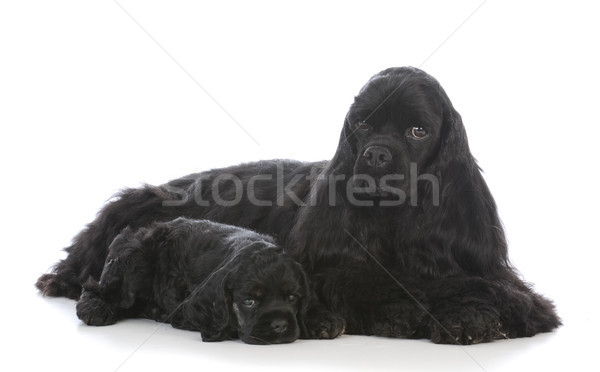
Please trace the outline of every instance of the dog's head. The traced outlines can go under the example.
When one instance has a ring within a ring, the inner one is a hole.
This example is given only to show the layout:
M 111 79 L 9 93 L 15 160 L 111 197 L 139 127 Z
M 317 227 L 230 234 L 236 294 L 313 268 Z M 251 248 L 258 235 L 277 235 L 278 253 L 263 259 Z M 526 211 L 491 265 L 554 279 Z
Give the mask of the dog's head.
M 294 341 L 300 336 L 303 316 L 308 295 L 308 291 L 306 277 L 300 265 L 276 248 L 266 248 L 253 252 L 246 258 L 242 260 L 237 272 L 229 276 L 228 286 L 231 294 L 231 308 L 234 314 L 239 338 L 247 343 L 258 344 L 288 343 Z
M 468 150 L 465 133 L 458 115 L 440 84 L 431 76 L 419 69 L 408 67 L 387 69 L 373 76 L 359 92 L 347 115 L 338 150 L 334 161 L 345 164 L 345 172 L 355 187 L 354 191 L 357 197 L 365 199 L 378 199 L 395 198 L 408 195 L 412 177 L 416 177 L 424 172 L 434 172 L 446 161 Z
M 204 341 L 220 341 L 236 337 L 247 343 L 254 344 L 273 344 L 294 342 L 303 332 L 303 321 L 307 308 L 309 293 L 307 278 L 300 264 L 284 254 L 281 248 L 265 242 L 256 242 L 238 251 L 233 258 L 214 273 L 195 296 L 184 305 L 184 321 L 198 323 L 196 328 L 200 330 Z

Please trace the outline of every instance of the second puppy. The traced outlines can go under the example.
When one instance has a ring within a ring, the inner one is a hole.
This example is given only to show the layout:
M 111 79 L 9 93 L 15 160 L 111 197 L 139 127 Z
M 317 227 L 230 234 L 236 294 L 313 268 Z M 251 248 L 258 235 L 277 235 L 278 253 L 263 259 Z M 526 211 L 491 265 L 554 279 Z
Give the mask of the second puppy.
M 173 221 L 157 223 L 137 230 L 127 228 L 113 240 L 99 281 L 88 279 L 76 308 L 78 317 L 88 325 L 110 325 L 123 318 L 142 317 L 170 323 L 175 327 L 200 332 L 204 341 L 221 341 L 234 338 L 253 344 L 289 343 L 299 338 L 335 338 L 343 332 L 346 323 L 341 317 L 324 309 L 313 294 L 301 265 L 285 254 L 270 237 L 241 228 L 209 221 L 179 218 Z

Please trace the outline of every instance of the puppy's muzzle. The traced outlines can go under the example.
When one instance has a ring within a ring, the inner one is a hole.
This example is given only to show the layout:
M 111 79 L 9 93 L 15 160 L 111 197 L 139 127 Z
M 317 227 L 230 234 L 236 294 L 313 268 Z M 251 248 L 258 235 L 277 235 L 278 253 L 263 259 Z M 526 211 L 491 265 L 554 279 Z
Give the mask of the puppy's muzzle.
M 380 168 L 384 167 L 391 162 L 393 158 L 391 152 L 387 148 L 382 146 L 374 145 L 366 148 L 362 155 L 368 165 L 375 168 Z

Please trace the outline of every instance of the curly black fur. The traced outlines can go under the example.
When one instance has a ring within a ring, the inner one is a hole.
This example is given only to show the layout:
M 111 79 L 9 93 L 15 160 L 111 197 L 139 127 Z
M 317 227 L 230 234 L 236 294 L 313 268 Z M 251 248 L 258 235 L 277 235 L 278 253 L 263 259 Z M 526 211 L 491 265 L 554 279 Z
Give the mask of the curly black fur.
M 289 343 L 299 338 L 335 338 L 344 330 L 343 318 L 319 308 L 310 288 L 302 267 L 279 248 L 271 238 L 245 229 L 204 220 L 192 220 L 180 218 L 173 221 L 153 224 L 136 230 L 127 228 L 112 241 L 99 282 L 91 278 L 83 286 L 83 292 L 77 306 L 77 316 L 88 325 L 100 326 L 113 324 L 120 319 L 130 317 L 143 317 L 169 323 L 178 328 L 201 332 L 203 341 L 220 341 L 238 337 L 245 342 L 255 344 Z
M 337 150 L 331 161 L 308 163 L 286 160 L 263 161 L 195 174 L 162 185 L 125 190 L 100 211 L 96 220 L 76 237 L 66 259 L 56 265 L 52 274 L 42 275 L 37 284 L 43 294 L 78 298 L 82 284 L 90 277 L 98 279 L 111 241 L 125 226 L 140 227 L 154 221 L 166 221 L 178 216 L 202 218 L 249 228 L 272 235 L 303 265 L 323 301 L 347 320 L 347 332 L 397 337 L 428 338 L 440 343 L 477 343 L 508 337 L 522 337 L 553 330 L 561 324 L 550 301 L 535 293 L 518 276 L 509 262 L 504 231 L 492 196 L 470 151 L 462 120 L 439 83 L 431 76 L 416 68 L 389 68 L 372 77 L 359 93 L 347 114 Z M 216 183 L 219 200 L 214 200 Z

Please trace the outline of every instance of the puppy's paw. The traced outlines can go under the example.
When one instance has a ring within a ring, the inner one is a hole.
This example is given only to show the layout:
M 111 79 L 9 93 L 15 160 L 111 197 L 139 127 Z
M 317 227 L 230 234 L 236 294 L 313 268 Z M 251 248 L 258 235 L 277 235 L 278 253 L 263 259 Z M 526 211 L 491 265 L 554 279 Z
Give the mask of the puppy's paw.
M 76 309 L 78 318 L 88 325 L 98 326 L 113 325 L 118 319 L 118 315 L 116 309 L 107 303 L 95 294 L 87 291 L 84 291 L 79 301 L 76 306 Z
M 306 325 L 308 334 L 308 338 L 315 339 L 333 339 L 344 333 L 346 325 L 345 319 L 335 313 L 327 311 L 323 311 L 311 317 L 306 321 Z

